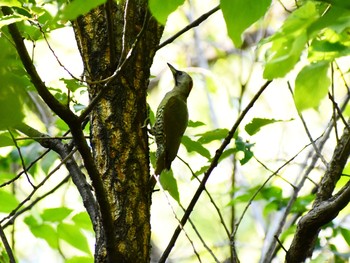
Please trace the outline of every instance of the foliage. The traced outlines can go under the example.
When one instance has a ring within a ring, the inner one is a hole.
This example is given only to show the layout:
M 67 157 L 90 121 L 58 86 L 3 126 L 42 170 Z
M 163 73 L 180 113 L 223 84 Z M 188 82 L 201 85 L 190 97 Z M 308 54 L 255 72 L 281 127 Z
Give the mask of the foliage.
M 148 0 L 151 13 L 163 25 L 187 25 L 195 33 L 193 38 L 184 36 L 171 47 L 160 48 L 157 64 L 173 58 L 184 69 L 187 61 L 193 61 L 188 70 L 196 82 L 189 100 L 190 122 L 179 153 L 170 171 L 164 172 L 160 178 L 161 190 L 154 193 L 153 207 L 158 208 L 153 216 L 155 241 L 161 240 L 158 252 L 163 253 L 171 233 L 164 231 L 164 217 L 169 229 L 175 229 L 184 211 L 185 223 L 189 217 L 192 229 L 185 227 L 186 237 L 177 242 L 191 245 L 191 250 L 181 244 L 171 257 L 178 262 L 193 262 L 194 254 L 205 262 L 222 262 L 227 258 L 234 258 L 236 250 L 243 263 L 248 257 L 255 262 L 285 261 L 285 252 L 277 248 L 276 239 L 284 246 L 288 245 L 299 232 L 295 225 L 312 210 L 318 201 L 317 191 L 322 191 L 321 179 L 326 177 L 332 158 L 341 143 L 342 129 L 348 129 L 349 106 L 348 59 L 350 52 L 350 7 L 348 1 L 253 1 L 220 0 L 221 18 L 208 26 L 205 21 L 215 10 L 196 24 L 188 14 L 193 8 L 204 14 L 202 1 L 164 1 Z M 50 91 L 58 101 L 78 114 L 86 108 L 87 83 L 62 66 L 64 55 L 57 56 L 56 49 L 49 46 L 51 39 L 57 31 L 72 27 L 68 22 L 107 2 L 75 0 L 67 4 L 63 1 L 0 1 L 2 12 L 0 19 L 0 81 L 4 86 L 0 90 L 0 174 L 0 198 L 1 226 L 14 240 L 23 234 L 17 224 L 28 231 L 23 233 L 29 240 L 43 240 L 42 249 L 54 251 L 67 262 L 93 262 L 91 244 L 94 237 L 90 220 L 82 205 L 77 192 L 65 170 L 58 170 L 63 163 L 58 155 L 44 149 L 37 143 L 46 136 L 62 141 L 68 130 L 67 123 L 58 117 L 40 100 L 31 78 L 25 70 L 7 26 L 13 24 L 17 25 L 32 55 L 34 67 L 44 62 L 36 45 L 44 43 L 62 71 L 55 75 L 55 81 L 47 80 Z M 322 224 L 314 256 L 315 260 L 332 260 L 345 263 L 349 253 L 345 247 L 350 245 L 350 233 L 348 229 L 349 209 L 345 204 L 327 224 Z M 339 195 L 348 188 L 349 162 L 334 184 Z M 170 79 L 158 71 L 158 86 L 169 90 Z M 256 97 L 259 87 L 264 86 L 262 77 L 276 86 Z M 19 126 L 23 123 L 30 125 L 39 133 L 31 138 Z M 228 38 L 220 39 L 224 33 L 217 30 L 215 23 L 226 26 Z M 276 21 L 276 9 L 285 9 L 283 21 Z M 8 251 L 1 247 L 0 261 L 8 262 Z M 155 149 L 150 138 L 151 164 L 155 163 Z M 177 202 L 173 205 L 163 199 L 168 193 Z M 16 254 L 19 247 L 14 251 L 19 261 L 26 261 L 27 255 Z M 206 198 L 194 197 L 200 191 L 205 191 Z M 184 207 L 184 203 L 197 205 L 194 210 Z M 173 27 L 163 35 L 175 35 Z M 250 34 L 256 38 L 252 43 L 247 43 Z M 87 125 L 84 131 L 87 137 L 89 130 Z M 9 8 L 12 13 L 7 15 L 5 8 Z M 202 34 L 195 30 L 199 24 Z M 75 161 L 82 166 L 81 159 Z M 150 104 L 156 104 L 150 97 Z

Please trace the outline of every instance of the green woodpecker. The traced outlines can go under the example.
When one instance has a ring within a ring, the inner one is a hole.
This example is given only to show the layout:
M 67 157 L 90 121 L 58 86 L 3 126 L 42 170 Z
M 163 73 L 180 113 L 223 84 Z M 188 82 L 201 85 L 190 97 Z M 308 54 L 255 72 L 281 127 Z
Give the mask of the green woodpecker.
M 157 146 L 157 150 L 156 155 L 157 159 L 155 171 L 155 175 L 160 175 L 163 170 L 165 169 L 169 170 L 172 162 L 176 156 L 180 145 L 181 139 L 188 125 L 188 118 L 187 99 L 192 88 L 193 84 L 192 78 L 185 72 L 177 70 L 171 65 L 168 63 L 169 67 L 172 72 L 174 78 L 175 84 L 174 88 L 165 95 L 157 109 L 156 120 L 153 129 Z

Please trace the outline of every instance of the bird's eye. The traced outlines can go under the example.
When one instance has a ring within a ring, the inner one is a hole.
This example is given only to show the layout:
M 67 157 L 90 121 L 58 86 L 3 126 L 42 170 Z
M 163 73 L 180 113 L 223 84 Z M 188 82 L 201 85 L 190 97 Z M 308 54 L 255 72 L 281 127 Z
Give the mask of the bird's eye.
M 183 72 L 179 71 L 178 74 L 180 76 L 184 75 L 183 74 Z

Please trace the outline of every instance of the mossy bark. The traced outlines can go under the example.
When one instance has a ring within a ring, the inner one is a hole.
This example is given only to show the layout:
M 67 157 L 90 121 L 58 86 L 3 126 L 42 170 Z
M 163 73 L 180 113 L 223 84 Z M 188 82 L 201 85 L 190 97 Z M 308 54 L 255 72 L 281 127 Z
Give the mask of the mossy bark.
M 149 262 L 150 258 L 150 217 L 151 195 L 148 182 L 150 177 L 149 168 L 149 152 L 147 131 L 142 127 L 147 117 L 147 107 L 146 98 L 151 66 L 163 29 L 149 14 L 146 0 L 137 1 L 119 1 L 119 5 L 114 1 L 110 1 L 74 21 L 73 25 L 79 49 L 83 60 L 86 79 L 91 83 L 111 76 L 126 57 L 127 53 L 132 49 L 132 53 L 118 76 L 107 84 L 103 83 L 92 84 L 88 87 L 91 101 L 102 89 L 107 89 L 102 97 L 92 111 L 90 117 L 91 145 L 95 162 L 104 183 L 104 190 L 107 196 L 112 220 L 113 229 L 105 229 L 101 221 L 101 226 L 96 229 L 95 262 Z M 109 239 L 105 235 L 112 235 Z

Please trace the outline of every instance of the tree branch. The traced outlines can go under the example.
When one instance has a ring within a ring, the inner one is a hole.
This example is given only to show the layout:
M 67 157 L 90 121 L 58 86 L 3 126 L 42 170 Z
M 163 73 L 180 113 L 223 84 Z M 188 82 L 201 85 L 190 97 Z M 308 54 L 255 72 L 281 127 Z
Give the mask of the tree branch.
M 177 38 L 183 34 L 188 31 L 192 28 L 196 27 L 202 23 L 204 21 L 210 16 L 220 9 L 220 5 L 218 5 L 206 13 L 201 16 L 185 27 L 177 33 L 163 42 L 159 45 L 158 44 L 157 50 L 162 48 L 167 45 L 171 43 Z
M 76 186 L 82 198 L 85 207 L 91 219 L 93 226 L 95 227 L 99 218 L 98 209 L 96 202 L 91 190 L 91 186 L 87 182 L 85 176 L 80 169 L 75 161 L 73 157 L 69 158 L 65 164 L 68 170 L 72 177 L 73 182 Z M 25 124 L 21 124 L 16 127 L 16 129 L 25 134 L 36 138 L 41 138 L 35 140 L 40 143 L 43 147 L 51 149 L 60 155 L 62 160 L 68 157 L 69 153 L 70 154 L 67 148 L 59 139 L 53 139 L 45 135 Z
M 169 255 L 182 229 L 186 223 L 198 200 L 201 194 L 205 189 L 206 182 L 214 169 L 217 165 L 218 161 L 224 150 L 228 145 L 233 137 L 235 132 L 246 115 L 253 106 L 260 96 L 269 85 L 273 81 L 267 81 L 259 90 L 255 95 L 247 106 L 242 112 L 224 140 L 219 149 L 217 149 L 216 153 L 208 169 L 204 175 L 203 179 L 198 188 L 186 210 L 186 212 L 183 216 L 178 226 L 174 232 L 172 237 L 168 244 L 159 261 L 159 263 L 164 263 Z
M 77 116 L 68 108 L 59 102 L 49 91 L 42 80 L 37 72 L 32 60 L 31 59 L 26 48 L 22 37 L 16 25 L 17 24 L 9 24 L 8 28 L 16 47 L 19 56 L 33 84 L 41 97 L 53 112 L 57 114 L 60 117 L 69 125 L 77 121 Z M 0 8 L 5 15 L 12 15 L 12 10 L 8 7 L 4 6 Z
M 290 263 L 299 262 L 304 262 L 306 258 L 311 256 L 320 230 L 322 226 L 328 223 L 335 218 L 338 214 L 350 201 L 350 181 L 336 194 L 332 196 L 336 183 L 340 178 L 350 153 L 350 130 L 345 127 L 343 134 L 334 151 L 332 159 L 322 179 L 318 190 L 316 199 L 311 210 L 304 216 L 300 220 L 291 245 L 286 256 L 286 262 Z
M 9 257 L 9 261 L 10 263 L 14 263 L 16 262 L 11 248 L 8 242 L 5 234 L 3 230 L 3 228 L 0 224 L 0 237 L 1 239 L 7 254 Z
M 72 136 L 73 134 L 75 144 L 82 157 L 86 169 L 92 181 L 93 186 L 95 189 L 96 197 L 98 201 L 99 207 L 101 210 L 101 217 L 106 236 L 107 251 L 115 251 L 115 242 L 114 227 L 112 217 L 110 213 L 110 206 L 100 175 L 96 166 L 89 147 L 86 141 L 83 133 L 81 129 L 81 124 L 84 120 L 84 118 L 79 118 L 67 107 L 63 105 L 58 101 L 55 98 L 49 91 L 39 76 L 24 44 L 23 39 L 15 23 L 7 26 L 16 46 L 17 51 L 26 70 L 39 94 L 52 111 L 54 111 L 61 119 L 67 123 L 71 130 Z M 11 9 L 5 6 L 1 9 L 5 15 L 11 15 L 12 13 Z M 111 253 L 111 257 L 114 258 L 115 253 Z

